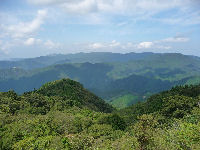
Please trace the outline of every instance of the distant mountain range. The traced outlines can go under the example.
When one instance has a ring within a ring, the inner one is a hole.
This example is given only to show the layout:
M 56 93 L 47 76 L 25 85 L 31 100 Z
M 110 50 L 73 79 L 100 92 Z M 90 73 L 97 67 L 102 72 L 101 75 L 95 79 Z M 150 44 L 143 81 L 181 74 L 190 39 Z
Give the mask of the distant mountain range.
M 154 53 L 133 53 L 123 54 L 119 53 L 103 52 L 94 52 L 90 53 L 86 53 L 68 54 L 57 54 L 45 56 L 36 57 L 36 58 L 17 59 L 13 59 L 4 61 L 0 61 L 0 68 L 6 68 L 19 67 L 24 69 L 31 70 L 29 69 L 42 68 L 51 65 L 55 64 L 72 63 L 83 63 L 87 62 L 94 63 L 116 62 L 127 62 L 133 60 L 142 60 L 146 58 L 151 57 L 155 55 Z
M 133 53 L 123 54 L 117 53 L 95 52 L 93 53 L 83 53 L 63 55 L 60 54 L 27 59 L 21 59 L 14 61 L 0 61 L 0 91 L 7 91 L 11 89 L 21 93 L 35 89 L 37 89 L 46 82 L 52 81 L 63 78 L 70 78 L 79 82 L 84 85 L 84 87 L 90 90 L 102 98 L 119 108 L 125 107 L 135 103 L 138 101 L 142 101 L 154 93 L 169 89 L 175 85 L 190 84 L 196 84 L 200 82 L 200 57 L 190 56 L 174 53 L 159 54 L 153 53 Z

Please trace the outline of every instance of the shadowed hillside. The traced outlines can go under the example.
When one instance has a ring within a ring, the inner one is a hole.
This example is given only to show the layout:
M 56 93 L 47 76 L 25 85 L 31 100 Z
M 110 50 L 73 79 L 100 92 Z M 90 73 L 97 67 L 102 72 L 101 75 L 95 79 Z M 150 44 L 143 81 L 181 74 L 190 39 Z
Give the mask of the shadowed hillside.
M 200 75 L 200 61 L 199 57 L 190 56 L 174 53 L 165 54 L 147 53 L 130 53 L 126 54 L 110 53 L 102 53 L 83 53 L 64 55 L 59 55 L 45 56 L 12 62 L 15 64 L 22 62 L 28 65 L 25 61 L 33 60 L 41 63 L 45 63 L 48 67 L 32 70 L 28 70 L 16 67 L 8 69 L 0 69 L 0 90 L 3 91 L 14 90 L 18 93 L 22 94 L 24 92 L 40 88 L 44 84 L 48 82 L 65 78 L 70 78 L 79 82 L 84 85 L 84 87 L 96 94 L 96 95 L 109 102 L 114 106 L 118 108 L 126 107 L 139 101 L 143 101 L 151 95 L 158 92 L 169 89 L 175 85 L 194 84 L 198 84 Z M 119 102 L 119 100 L 125 102 L 123 103 Z M 39 66 L 44 67 L 44 64 Z M 53 64 L 55 65 L 48 66 L 48 65 Z

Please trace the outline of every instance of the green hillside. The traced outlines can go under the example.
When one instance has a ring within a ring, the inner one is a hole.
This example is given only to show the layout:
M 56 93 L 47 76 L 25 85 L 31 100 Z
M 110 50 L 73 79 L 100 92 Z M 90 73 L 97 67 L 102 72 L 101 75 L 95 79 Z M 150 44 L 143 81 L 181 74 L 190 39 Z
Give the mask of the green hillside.
M 132 93 L 141 97 L 146 96 L 146 94 L 151 93 L 155 93 L 170 88 L 174 85 L 178 84 L 177 82 L 163 81 L 163 80 L 146 77 L 139 75 L 132 75 L 126 78 L 115 80 L 106 75 L 113 68 L 109 65 L 105 64 L 97 64 L 85 63 L 83 64 L 71 64 L 57 65 L 47 68 L 43 70 L 39 70 L 31 75 L 26 76 L 16 79 L 9 79 L 0 81 L 0 91 L 7 91 L 12 89 L 19 93 L 23 93 L 23 92 L 32 90 L 37 89 L 41 86 L 47 82 L 60 79 L 61 78 L 69 77 L 70 78 L 78 81 L 84 85 L 84 87 L 90 90 L 102 98 L 108 101 L 112 100 L 115 97 L 119 97 L 125 95 L 123 94 Z M 134 99 L 129 99 L 131 105 L 135 100 L 131 102 Z M 138 99 L 136 100 L 142 100 Z
M 0 92 L 0 149 L 5 150 L 32 149 L 40 150 L 45 149 L 73 150 L 104 149 L 122 150 L 133 149 L 152 150 L 159 149 L 174 150 L 181 149 L 185 150 L 187 149 L 198 150 L 200 146 L 200 115 L 199 101 L 200 93 L 200 85 L 192 86 L 178 86 L 166 91 L 153 95 L 144 102 L 135 104 L 130 107 L 119 110 L 115 110 L 96 96 L 83 88 L 78 82 L 68 79 L 64 79 L 45 84 L 38 90 L 27 92 L 22 95 L 17 95 L 14 91 L 4 92 Z M 104 112 L 112 112 L 113 113 L 106 113 Z
M 14 68 L 6 69 L 0 69 L 0 80 L 3 81 L 10 79 L 19 79 L 21 77 L 28 75 L 28 71 L 24 70 L 25 69 L 18 68 L 12 67 Z
M 194 75 L 198 75 L 200 70 L 200 58 L 198 57 L 191 56 L 179 54 L 156 54 L 152 56 L 141 60 L 131 61 L 123 63 L 115 63 L 114 62 L 112 71 L 108 73 L 109 76 L 116 79 L 127 77 L 133 74 L 141 75 L 149 77 L 154 78 L 165 80 L 175 81 L 180 80 L 184 78 L 193 76 Z
M 103 52 L 92 52 L 90 53 L 86 53 L 66 54 L 57 54 L 45 56 L 42 56 L 34 58 L 19 59 L 8 61 L 0 61 L 0 69 L 9 69 L 13 67 L 23 68 L 24 69 L 29 70 L 38 68 L 42 68 L 48 66 L 56 64 L 73 63 L 83 63 L 87 62 L 94 63 L 116 62 L 125 62 L 133 60 L 142 60 L 157 54 L 151 53 L 133 53 L 123 54 L 119 53 Z
M 121 108 L 119 109 L 127 107 L 133 104 L 138 102 L 138 96 L 137 96 L 130 94 L 126 94 L 124 95 L 123 95 L 119 97 L 113 98 L 114 99 L 110 100 L 110 104 L 116 108 Z
M 45 63 L 45 68 L 26 70 L 20 68 L 0 69 L 0 91 L 7 91 L 12 89 L 21 94 L 24 92 L 40 88 L 44 84 L 48 82 L 65 78 L 70 78 L 79 82 L 84 85 L 85 88 L 91 91 L 106 101 L 113 101 L 114 98 L 122 97 L 130 93 L 137 96 L 137 98 L 133 99 L 132 98 L 125 100 L 131 102 L 128 104 L 134 104 L 137 100 L 144 101 L 143 97 L 165 90 L 167 90 L 176 85 L 193 84 L 199 84 L 200 68 L 200 61 L 199 57 L 189 56 L 174 53 L 170 54 L 140 53 L 130 53 L 126 54 L 110 53 L 77 53 L 79 54 L 60 55 L 44 56 L 20 61 L 14 64 L 24 61 L 23 63 L 27 64 L 26 61 L 33 60 L 41 63 Z M 54 65 L 48 66 L 53 63 Z M 43 67 L 44 65 L 39 65 Z M 116 105 L 114 106 L 121 107 Z M 3 66 L 3 62 L 1 62 Z
M 92 110 L 104 112 L 110 112 L 112 111 L 112 107 L 107 104 L 101 99 L 92 93 L 85 89 L 83 87 L 81 84 L 75 81 L 68 79 L 61 79 L 63 80 L 59 80 L 52 82 L 50 82 L 45 84 L 35 92 L 37 93 L 45 96 L 52 97 L 57 96 L 67 100 L 70 105 L 80 107 L 85 107 Z
M 56 55 L 42 56 L 34 58 L 18 59 L 20 60 L 10 61 L 0 61 L 0 69 L 9 69 L 15 67 L 27 70 L 31 70 L 33 69 L 46 67 L 50 65 L 57 64 L 58 61 L 65 60 L 65 62 L 69 62 L 69 59 L 68 61 L 65 55 L 58 54 Z
M 162 116 L 164 120 L 162 121 L 167 121 L 167 119 L 174 118 L 181 118 L 185 116 L 190 113 L 193 107 L 198 107 L 198 102 L 200 101 L 199 96 L 200 98 L 200 85 L 187 85 L 183 86 L 178 86 L 174 87 L 170 90 L 166 91 L 150 96 L 145 102 L 141 102 L 126 108 L 120 110 L 119 112 L 121 116 L 125 116 L 126 118 L 128 115 L 128 122 L 133 122 L 137 120 L 137 116 L 143 114 L 149 114 L 153 113 L 157 115 L 161 115 Z

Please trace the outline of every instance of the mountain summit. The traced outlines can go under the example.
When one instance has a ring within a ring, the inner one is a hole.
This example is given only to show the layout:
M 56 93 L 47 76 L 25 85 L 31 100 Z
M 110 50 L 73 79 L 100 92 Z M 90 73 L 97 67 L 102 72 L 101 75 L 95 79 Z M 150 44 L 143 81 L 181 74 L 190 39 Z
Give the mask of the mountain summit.
M 78 82 L 74 81 L 70 79 L 60 79 L 62 80 L 58 80 L 51 82 L 49 82 L 45 84 L 39 89 L 36 92 L 45 96 L 51 97 L 52 96 L 58 96 L 63 98 L 66 100 L 71 102 L 71 104 L 80 107 L 84 107 L 88 108 L 92 110 L 104 112 L 111 112 L 113 108 L 110 105 L 103 101 L 103 100 L 87 90 Z

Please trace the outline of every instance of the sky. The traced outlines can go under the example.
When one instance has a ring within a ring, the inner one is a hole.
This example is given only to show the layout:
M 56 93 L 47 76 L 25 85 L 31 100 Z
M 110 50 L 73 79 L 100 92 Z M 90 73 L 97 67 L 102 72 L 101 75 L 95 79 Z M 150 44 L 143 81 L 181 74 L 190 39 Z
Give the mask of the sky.
M 200 56 L 200 0 L 0 0 L 0 59 L 15 58 L 23 58 L 62 53 L 65 54 L 69 53 L 88 52 L 103 52 L 126 53 L 133 52 L 178 53 Z

